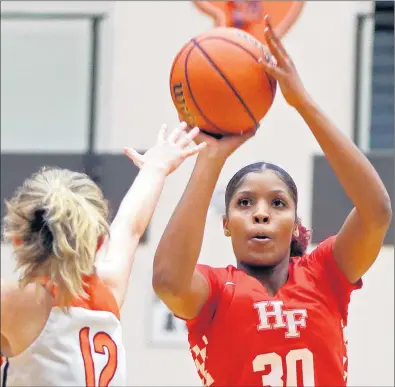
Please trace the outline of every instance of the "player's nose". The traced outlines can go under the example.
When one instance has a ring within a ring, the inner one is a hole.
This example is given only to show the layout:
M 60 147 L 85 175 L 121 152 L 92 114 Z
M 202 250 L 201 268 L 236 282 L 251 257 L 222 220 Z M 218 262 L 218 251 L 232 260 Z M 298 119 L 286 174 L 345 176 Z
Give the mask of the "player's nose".
M 266 205 L 262 204 L 261 205 L 257 205 L 253 214 L 253 222 L 256 224 L 265 224 L 270 223 L 270 215 Z

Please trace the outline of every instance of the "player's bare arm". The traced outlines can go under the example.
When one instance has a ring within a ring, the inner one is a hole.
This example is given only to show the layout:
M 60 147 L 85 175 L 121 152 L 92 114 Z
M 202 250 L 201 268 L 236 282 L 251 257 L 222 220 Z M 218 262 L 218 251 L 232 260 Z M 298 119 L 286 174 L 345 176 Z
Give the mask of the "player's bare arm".
M 295 67 L 279 39 L 273 32 L 268 22 L 266 34 L 269 47 L 277 62 L 277 66 L 262 60 L 262 65 L 265 71 L 277 79 L 283 94 L 289 105 L 295 108 L 306 122 L 325 154 L 338 179 L 354 206 L 339 232 L 333 248 L 334 258 L 339 266 L 350 282 L 355 283 L 367 271 L 376 259 L 391 221 L 392 215 L 390 198 L 378 174 L 365 156 L 349 138 L 340 131 L 336 127 L 325 115 L 306 92 Z
M 17 281 L 7 280 L 1 278 L 1 303 L 0 307 L 1 311 L 1 344 L 0 351 L 7 354 L 11 352 L 19 352 L 20 347 L 26 346 L 20 334 L 22 330 L 27 330 L 26 325 L 26 320 L 31 323 L 29 327 L 30 331 L 34 331 L 36 323 L 40 324 L 47 317 L 44 312 L 46 308 L 46 301 L 43 296 L 44 289 L 32 283 L 23 288 L 20 287 Z
M 19 307 L 20 301 L 27 300 L 26 304 L 30 304 L 37 301 L 31 296 L 31 286 L 20 290 L 17 281 L 9 280 L 1 279 L 1 302 L 0 306 L 1 316 L 1 334 L 2 338 L 1 345 L 1 350 L 3 353 L 8 344 L 10 337 L 15 334 L 15 328 L 19 320 L 23 319 L 24 310 Z
M 1 333 L 1 346 L 0 348 L 1 352 L 4 352 L 4 348 L 8 345 L 7 337 L 10 333 L 12 325 L 12 313 L 10 313 L 13 307 L 15 298 L 14 295 L 16 289 L 17 291 L 17 285 L 16 281 L 7 281 L 2 278 L 1 281 L 1 302 L 0 306 L 1 316 L 1 323 L 0 327 Z
M 239 146 L 255 134 L 251 132 L 241 136 L 233 136 L 217 140 L 202 133 L 197 136 L 196 142 L 207 142 L 207 148 L 200 152 L 191 177 L 183 195 L 167 226 L 159 244 L 155 255 L 153 273 L 153 287 L 156 293 L 175 314 L 186 319 L 192 319 L 197 315 L 208 298 L 209 292 L 209 286 L 204 276 L 195 269 L 201 249 L 207 214 L 211 198 L 223 166 L 228 156 L 234 152 Z
M 167 128 L 164 124 L 158 135 L 157 143 L 142 156 L 132 148 L 125 149 L 126 154 L 140 169 L 139 174 L 123 200 L 116 216 L 110 228 L 110 232 L 101 250 L 102 258 L 98 259 L 97 270 L 99 275 L 112 289 L 119 305 L 122 306 L 124 300 L 137 246 L 154 212 L 164 185 L 166 177 L 181 165 L 186 158 L 195 154 L 205 147 L 206 143 L 190 146 L 200 130 L 196 128 L 183 137 L 182 132 L 186 129 L 186 125 L 182 125 L 171 132 L 167 134 Z

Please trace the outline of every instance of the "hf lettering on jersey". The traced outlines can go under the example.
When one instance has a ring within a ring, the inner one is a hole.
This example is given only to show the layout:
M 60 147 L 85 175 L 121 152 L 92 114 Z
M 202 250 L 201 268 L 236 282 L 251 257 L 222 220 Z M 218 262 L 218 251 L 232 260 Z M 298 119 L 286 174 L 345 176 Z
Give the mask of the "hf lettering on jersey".
M 262 301 L 254 304 L 254 308 L 258 311 L 259 320 L 260 322 L 257 327 L 258 331 L 274 329 L 285 329 L 285 338 L 296 338 L 300 337 L 300 328 L 306 328 L 307 313 L 307 309 L 297 309 L 285 310 L 283 307 L 283 301 Z

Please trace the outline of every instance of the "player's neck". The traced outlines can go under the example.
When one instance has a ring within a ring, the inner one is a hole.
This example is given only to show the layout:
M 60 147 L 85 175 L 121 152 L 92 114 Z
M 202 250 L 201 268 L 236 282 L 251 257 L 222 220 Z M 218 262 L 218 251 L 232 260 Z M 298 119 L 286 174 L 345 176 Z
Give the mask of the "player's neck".
M 274 266 L 253 266 L 246 264 L 242 262 L 238 262 L 237 266 L 239 270 L 241 270 L 258 280 L 265 288 L 267 292 L 270 296 L 275 296 L 279 289 L 287 282 L 289 275 L 289 257 L 288 259 L 284 259 L 278 264 Z

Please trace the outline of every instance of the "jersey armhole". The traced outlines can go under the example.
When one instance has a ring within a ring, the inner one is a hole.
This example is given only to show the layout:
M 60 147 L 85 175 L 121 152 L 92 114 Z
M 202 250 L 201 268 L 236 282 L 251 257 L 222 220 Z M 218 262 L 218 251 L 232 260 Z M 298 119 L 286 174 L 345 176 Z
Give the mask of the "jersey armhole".
M 324 259 L 324 267 L 331 272 L 333 279 L 338 282 L 343 286 L 345 291 L 350 291 L 356 290 L 361 288 L 363 284 L 362 277 L 354 283 L 350 282 L 337 263 L 333 254 L 333 247 L 336 237 L 337 236 L 331 236 L 325 240 L 322 244 L 327 250 Z
M 335 298 L 342 316 L 345 321 L 347 321 L 348 313 L 348 306 L 350 302 L 352 292 L 363 287 L 363 279 L 361 278 L 355 283 L 350 282 L 337 263 L 333 254 L 333 246 L 336 236 L 331 236 L 319 244 L 312 253 L 318 255 L 313 257 L 315 264 L 321 267 L 321 276 L 323 276 L 327 279 L 332 292 Z

